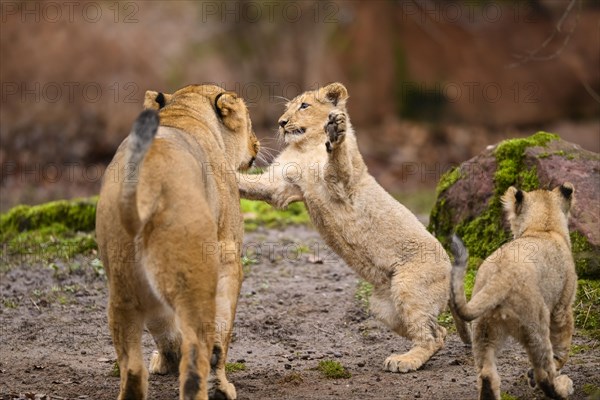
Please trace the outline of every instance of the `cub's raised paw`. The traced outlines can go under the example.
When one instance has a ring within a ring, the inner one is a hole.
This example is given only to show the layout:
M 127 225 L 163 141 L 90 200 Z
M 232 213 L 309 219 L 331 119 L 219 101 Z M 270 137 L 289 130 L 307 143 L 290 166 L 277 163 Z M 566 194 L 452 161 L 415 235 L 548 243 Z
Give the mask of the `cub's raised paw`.
M 343 111 L 335 110 L 329 114 L 328 122 L 326 124 L 324 128 L 327 136 L 326 148 L 328 152 L 332 152 L 336 148 L 343 143 L 346 133 L 346 123 L 347 115 Z

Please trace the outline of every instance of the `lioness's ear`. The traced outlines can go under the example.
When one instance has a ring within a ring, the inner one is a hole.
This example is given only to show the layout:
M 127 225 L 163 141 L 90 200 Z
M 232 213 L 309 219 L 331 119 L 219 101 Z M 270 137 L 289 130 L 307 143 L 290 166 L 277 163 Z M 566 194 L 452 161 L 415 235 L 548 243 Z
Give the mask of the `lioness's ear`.
M 241 118 L 237 118 L 242 103 L 244 102 L 234 92 L 222 92 L 215 96 L 215 108 L 217 113 L 227 128 L 231 130 L 236 130 L 240 128 Z
M 515 187 L 511 186 L 507 190 L 503 196 L 502 196 L 501 200 L 509 222 L 513 220 L 516 216 L 520 214 L 522 208 L 524 197 L 524 193 L 520 190 L 516 189 Z
M 559 192 L 563 200 L 561 207 L 565 213 L 568 213 L 571 207 L 573 199 L 574 187 L 570 182 L 566 182 L 553 190 Z
M 348 92 L 344 85 L 340 83 L 336 82 L 337 83 L 332 83 L 328 85 L 321 89 L 321 92 L 324 98 L 335 106 L 339 105 L 343 105 L 348 98 Z
M 150 90 L 145 93 L 144 103 L 143 105 L 144 109 L 151 109 L 158 110 L 164 107 L 168 101 L 170 101 L 172 95 Z

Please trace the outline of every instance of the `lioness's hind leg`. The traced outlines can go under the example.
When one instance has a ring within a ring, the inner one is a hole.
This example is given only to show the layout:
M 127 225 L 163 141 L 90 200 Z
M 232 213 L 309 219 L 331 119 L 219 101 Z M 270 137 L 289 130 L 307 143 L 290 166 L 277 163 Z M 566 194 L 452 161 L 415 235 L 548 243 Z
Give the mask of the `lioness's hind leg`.
M 161 310 L 158 315 L 149 320 L 146 325 L 153 337 L 157 346 L 157 350 L 153 352 L 150 362 L 149 371 L 152 374 L 177 374 L 181 355 L 180 351 L 181 341 L 181 336 L 175 321 L 175 315 L 168 310 Z
M 211 373 L 213 374 L 214 380 L 209 390 L 209 398 L 213 400 L 233 400 L 237 398 L 236 390 L 234 385 L 227 380 L 225 368 L 229 346 L 233 330 L 233 326 L 239 293 L 241 288 L 242 276 L 242 267 L 237 256 L 232 259 L 226 259 L 220 269 L 220 275 L 217 286 L 218 287 L 216 301 L 216 336 L 212 352 L 211 365 Z M 222 248 L 230 251 L 226 254 L 236 254 L 234 244 L 223 244 Z
M 119 400 L 136 399 L 146 400 L 148 384 L 147 380 L 148 374 L 143 362 L 141 338 L 143 330 L 143 316 L 134 307 L 120 307 L 118 301 L 113 298 L 118 294 L 112 293 L 109 302 L 109 325 L 114 345 L 117 355 L 117 360 L 120 372 L 120 389 Z

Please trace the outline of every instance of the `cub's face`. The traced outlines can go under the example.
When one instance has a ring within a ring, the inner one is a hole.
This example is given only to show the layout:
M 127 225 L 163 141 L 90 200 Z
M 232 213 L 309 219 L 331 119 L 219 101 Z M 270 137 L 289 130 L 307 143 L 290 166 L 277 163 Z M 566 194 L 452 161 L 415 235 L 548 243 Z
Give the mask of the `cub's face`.
M 320 89 L 306 92 L 296 97 L 286 105 L 286 110 L 279 120 L 279 133 L 287 144 L 298 143 L 302 143 L 313 140 L 324 143 L 325 137 L 324 126 L 328 119 L 329 113 L 335 109 L 345 110 L 346 101 L 348 97 L 347 89 L 340 83 L 332 83 Z
M 568 234 L 568 217 L 574 197 L 574 188 L 572 184 L 568 182 L 550 191 L 548 190 L 538 190 L 527 192 L 519 190 L 514 187 L 510 187 L 502 197 L 502 202 L 515 239 L 527 231 L 549 231 L 562 232 Z
M 207 125 L 219 131 L 224 143 L 226 156 L 237 168 L 242 170 L 250 167 L 254 161 L 260 149 L 260 144 L 253 130 L 248 110 L 243 99 L 233 92 L 226 91 L 221 87 L 213 85 L 189 85 L 171 94 L 161 93 L 153 91 L 147 91 L 145 96 L 144 107 L 160 110 L 160 118 L 169 118 L 172 110 L 173 119 L 182 114 L 189 113 Z

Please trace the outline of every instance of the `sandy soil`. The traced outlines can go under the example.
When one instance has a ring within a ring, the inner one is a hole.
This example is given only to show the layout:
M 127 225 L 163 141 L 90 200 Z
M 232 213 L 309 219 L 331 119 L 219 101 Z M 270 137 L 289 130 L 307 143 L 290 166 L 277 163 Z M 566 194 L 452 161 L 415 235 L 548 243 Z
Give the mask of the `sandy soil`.
M 340 259 L 327 248 L 311 228 L 291 227 L 284 230 L 260 230 L 246 235 L 246 254 L 258 262 L 247 267 L 238 310 L 234 338 L 228 360 L 245 364 L 245 370 L 228 374 L 236 386 L 240 399 L 453 399 L 476 399 L 475 375 L 470 350 L 461 343 L 456 334 L 449 335 L 446 346 L 419 371 L 406 374 L 385 373 L 382 368 L 383 361 L 390 353 L 408 351 L 409 343 L 391 332 L 366 312 L 355 298 L 358 278 Z M 111 374 L 115 358 L 108 330 L 105 310 L 107 295 L 105 278 L 96 274 L 90 265 L 94 256 L 82 257 L 56 264 L 54 269 L 38 263 L 23 262 L 0 276 L 0 339 L 0 400 L 20 398 L 55 399 L 116 399 L 120 380 Z M 600 348 L 595 341 L 578 335 L 574 341 L 578 349 L 563 371 L 574 380 L 576 392 L 572 399 L 585 399 L 584 384 L 600 385 Z M 526 355 L 518 345 L 511 342 L 502 353 L 499 361 L 503 392 L 522 399 L 540 399 L 544 397 L 529 388 L 523 376 L 528 366 Z M 173 376 L 150 376 L 149 398 L 161 400 L 178 398 L 177 378 Z M 314 369 L 321 359 L 337 360 L 353 374 L 350 379 L 330 380 Z M 145 335 L 145 353 L 147 360 L 153 349 L 152 338 Z M 314 263 L 316 257 L 323 263 Z

